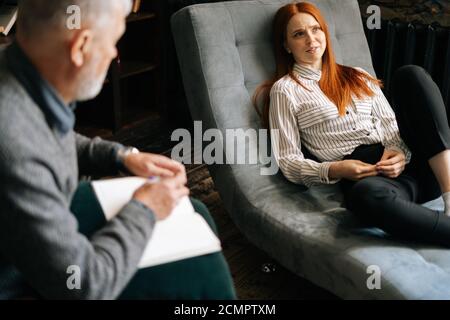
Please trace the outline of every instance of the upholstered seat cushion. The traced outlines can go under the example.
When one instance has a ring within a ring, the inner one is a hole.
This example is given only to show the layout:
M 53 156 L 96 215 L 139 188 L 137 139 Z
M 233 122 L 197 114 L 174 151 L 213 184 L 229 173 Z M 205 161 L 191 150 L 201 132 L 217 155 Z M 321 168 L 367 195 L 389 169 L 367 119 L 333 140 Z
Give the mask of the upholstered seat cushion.
M 362 225 L 351 213 L 342 207 L 342 195 L 336 185 L 315 187 L 310 189 L 288 182 L 279 171 L 276 175 L 261 175 L 262 164 L 216 164 L 209 167 L 214 180 L 228 211 L 239 228 L 253 243 L 264 250 L 288 269 L 343 298 L 410 299 L 450 299 L 450 250 L 440 247 L 401 241 L 394 239 L 377 229 Z M 226 129 L 260 129 L 260 121 L 251 104 L 251 97 L 257 85 L 270 77 L 275 68 L 271 39 L 271 25 L 276 10 L 289 0 L 263 0 L 259 1 L 241 1 L 196 5 L 182 9 L 172 17 L 172 28 L 190 109 L 193 119 L 202 121 L 203 129 L 218 128 L 225 134 Z M 370 55 L 362 24 L 357 0 L 312 0 L 321 9 L 328 22 L 337 61 L 346 65 L 361 67 L 374 75 Z M 374 283 L 370 277 L 374 269 L 381 272 L 381 289 L 370 289 L 366 282 Z M 250 145 L 238 144 L 238 153 L 255 151 L 257 144 L 256 138 L 249 135 Z M 437 208 L 443 205 L 438 200 L 427 205 Z

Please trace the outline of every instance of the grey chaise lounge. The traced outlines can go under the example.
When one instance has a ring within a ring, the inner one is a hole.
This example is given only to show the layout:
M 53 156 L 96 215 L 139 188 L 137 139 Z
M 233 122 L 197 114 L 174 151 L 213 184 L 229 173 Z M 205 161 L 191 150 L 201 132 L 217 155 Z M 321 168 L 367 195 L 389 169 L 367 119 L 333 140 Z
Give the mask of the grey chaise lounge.
M 228 212 L 241 231 L 256 245 L 293 272 L 305 278 L 343 298 L 370 299 L 450 299 L 450 250 L 441 247 L 400 241 L 388 236 L 378 229 L 365 227 L 341 205 L 342 197 L 337 186 L 322 186 L 309 189 L 288 182 L 281 174 L 266 176 L 260 174 L 261 165 L 241 165 L 226 164 L 209 166 L 210 171 Z M 274 71 L 274 61 L 271 45 L 271 23 L 277 9 L 289 0 L 262 0 L 258 1 L 237 1 L 196 5 L 182 9 L 172 17 L 172 27 L 186 92 L 193 120 L 202 120 L 203 129 L 216 128 L 220 130 L 242 128 L 260 128 L 260 121 L 251 104 L 251 97 L 255 88 Z M 375 75 L 356 0 L 314 0 L 327 18 L 332 37 L 332 41 L 338 62 L 348 65 L 361 67 Z M 376 265 L 381 272 L 381 289 L 369 289 L 366 283 L 373 270 L 367 267 Z M 439 207 L 443 204 L 438 199 L 426 205 Z

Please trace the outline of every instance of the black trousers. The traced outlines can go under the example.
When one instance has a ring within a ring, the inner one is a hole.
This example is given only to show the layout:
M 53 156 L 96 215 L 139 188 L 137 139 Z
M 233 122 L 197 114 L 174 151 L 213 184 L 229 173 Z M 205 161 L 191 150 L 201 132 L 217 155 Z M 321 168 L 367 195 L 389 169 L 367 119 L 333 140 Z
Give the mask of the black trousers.
M 346 207 L 366 222 L 380 228 L 394 236 L 415 240 L 442 244 L 450 247 L 450 218 L 441 213 L 424 207 L 419 204 L 435 199 L 441 195 L 441 191 L 428 162 L 431 157 L 445 150 L 450 148 L 450 133 L 445 106 L 439 89 L 427 72 L 421 67 L 410 65 L 399 68 L 394 75 L 393 84 L 393 108 L 395 112 L 401 137 L 412 152 L 412 159 L 400 176 L 393 179 L 382 176 L 368 177 L 358 181 L 342 180 L 340 184 L 344 193 Z M 347 159 L 355 159 L 374 164 L 381 159 L 384 149 L 381 144 L 359 146 L 352 154 L 345 157 Z

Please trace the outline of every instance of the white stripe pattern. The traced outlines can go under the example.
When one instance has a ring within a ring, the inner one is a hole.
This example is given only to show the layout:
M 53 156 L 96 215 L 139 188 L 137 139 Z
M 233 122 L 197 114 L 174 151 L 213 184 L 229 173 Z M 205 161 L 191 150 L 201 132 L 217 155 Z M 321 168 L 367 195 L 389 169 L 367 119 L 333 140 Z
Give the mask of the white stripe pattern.
M 352 102 L 346 109 L 346 114 L 340 117 L 336 106 L 321 90 L 319 86 L 321 71 L 312 69 L 295 63 L 293 72 L 299 81 L 312 91 L 308 92 L 287 75 L 276 82 L 272 88 L 270 95 L 271 101 L 270 106 L 269 121 L 271 129 L 278 129 L 278 134 L 272 134 L 271 139 L 273 152 L 278 165 L 288 180 L 308 186 L 337 183 L 340 179 L 329 179 L 328 174 L 329 168 L 332 162 L 342 160 L 344 156 L 350 154 L 360 145 L 381 143 L 387 149 L 401 150 L 406 156 L 408 164 L 411 157 L 411 153 L 400 136 L 394 112 L 379 86 L 369 83 L 370 88 L 375 92 L 375 96 L 361 99 L 352 98 Z M 301 143 L 321 162 L 306 159 L 301 150 Z M 362 69 L 357 69 L 366 72 Z

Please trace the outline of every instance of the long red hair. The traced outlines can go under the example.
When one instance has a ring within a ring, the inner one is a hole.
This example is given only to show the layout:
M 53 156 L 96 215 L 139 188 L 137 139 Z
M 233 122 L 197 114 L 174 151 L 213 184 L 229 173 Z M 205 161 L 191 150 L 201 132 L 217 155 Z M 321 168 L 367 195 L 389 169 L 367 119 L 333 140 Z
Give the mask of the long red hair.
M 274 52 L 276 64 L 276 73 L 272 79 L 262 84 L 257 88 L 253 97 L 253 103 L 258 113 L 262 119 L 263 126 L 268 127 L 269 123 L 270 91 L 275 82 L 288 74 L 289 76 L 301 86 L 308 90 L 297 78 L 293 73 L 293 67 L 295 63 L 293 56 L 286 51 L 284 45 L 287 34 L 287 26 L 292 17 L 299 13 L 308 13 L 316 19 L 325 35 L 326 39 L 326 49 L 322 58 L 322 75 L 319 82 L 319 86 L 323 92 L 337 107 L 340 115 L 344 115 L 346 107 L 351 101 L 352 94 L 359 98 L 366 96 L 372 97 L 374 93 L 367 84 L 367 80 L 376 84 L 382 87 L 382 82 L 373 77 L 354 68 L 341 65 L 336 63 L 331 43 L 328 27 L 319 9 L 311 3 L 303 2 L 298 2 L 285 5 L 278 10 L 275 16 L 273 27 L 273 32 Z M 257 106 L 262 102 L 262 110 Z

